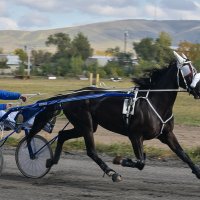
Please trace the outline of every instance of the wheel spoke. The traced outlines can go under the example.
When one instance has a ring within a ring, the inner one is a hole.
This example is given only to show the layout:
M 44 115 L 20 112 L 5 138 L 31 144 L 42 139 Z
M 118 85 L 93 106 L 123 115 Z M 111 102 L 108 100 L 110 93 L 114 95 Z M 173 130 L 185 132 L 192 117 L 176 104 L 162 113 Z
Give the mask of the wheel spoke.
M 31 142 L 32 153 L 36 152 L 43 146 L 46 145 L 43 149 L 37 153 L 34 159 L 31 159 L 29 152 L 28 146 L 27 146 L 25 138 L 20 142 L 16 150 L 16 162 L 19 169 L 22 174 L 27 177 L 34 178 L 39 178 L 47 174 L 50 169 L 51 168 L 46 168 L 46 160 L 50 158 L 51 160 L 53 155 L 52 152 L 51 148 L 48 144 L 47 146 L 47 141 L 42 137 L 38 135 L 35 135 Z

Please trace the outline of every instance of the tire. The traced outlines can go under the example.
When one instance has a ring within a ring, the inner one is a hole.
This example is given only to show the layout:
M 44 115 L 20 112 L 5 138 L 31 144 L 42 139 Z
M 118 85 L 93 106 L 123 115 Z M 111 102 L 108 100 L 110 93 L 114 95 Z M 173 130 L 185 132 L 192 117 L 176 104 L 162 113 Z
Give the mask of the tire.
M 20 141 L 16 149 L 15 157 L 17 166 L 20 171 L 25 177 L 32 178 L 40 178 L 44 176 L 49 172 L 50 168 L 46 168 L 46 160 L 48 159 L 52 159 L 53 157 L 53 155 L 51 147 L 49 144 L 47 144 L 47 140 L 43 138 L 43 137 L 39 135 L 35 135 L 32 139 L 31 141 L 31 145 L 33 153 L 39 150 L 39 149 L 45 145 L 47 145 L 34 156 L 36 157 L 34 159 L 30 158 L 30 156 L 27 144 L 26 139 L 24 138 Z
M 2 173 L 4 165 L 4 161 L 2 149 L 0 147 L 0 176 Z

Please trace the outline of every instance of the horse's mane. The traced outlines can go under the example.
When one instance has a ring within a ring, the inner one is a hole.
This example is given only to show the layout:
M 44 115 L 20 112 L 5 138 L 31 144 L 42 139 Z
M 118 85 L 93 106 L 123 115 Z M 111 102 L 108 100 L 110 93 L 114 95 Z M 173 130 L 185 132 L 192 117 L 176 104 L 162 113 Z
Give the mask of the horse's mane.
M 143 76 L 141 76 L 137 78 L 132 78 L 132 81 L 137 85 L 135 86 L 139 86 L 142 89 L 150 89 L 154 88 L 154 87 L 157 82 L 161 77 L 164 74 L 168 71 L 171 66 L 175 64 L 175 63 L 173 60 L 169 65 L 169 66 L 161 68 L 153 68 L 145 70 L 144 71 L 142 75 Z

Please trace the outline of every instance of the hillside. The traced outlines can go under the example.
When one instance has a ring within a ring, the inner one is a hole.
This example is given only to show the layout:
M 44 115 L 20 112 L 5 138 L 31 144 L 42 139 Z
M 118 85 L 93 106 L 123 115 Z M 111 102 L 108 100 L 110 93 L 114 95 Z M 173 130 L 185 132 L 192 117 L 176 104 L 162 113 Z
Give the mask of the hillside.
M 145 37 L 149 37 L 156 38 L 161 31 L 168 32 L 173 39 L 173 45 L 177 45 L 181 41 L 186 40 L 192 42 L 200 42 L 200 21 L 196 20 L 163 20 L 165 21 L 157 20 L 139 20 L 123 20 L 90 24 L 86 25 L 56 29 L 46 30 L 33 31 L 5 30 L 0 30 L 0 48 L 3 48 L 5 52 L 11 52 L 17 48 L 22 48 L 26 45 L 31 46 L 36 49 L 45 49 L 45 42 L 48 36 L 57 32 L 61 32 L 68 33 L 72 37 L 79 32 L 83 32 L 88 38 L 92 46 L 96 50 L 104 50 L 108 48 L 113 47 L 120 46 L 123 50 L 124 40 L 124 32 L 128 30 L 128 41 L 127 39 L 128 48 L 131 49 L 133 41 L 138 41 Z M 50 47 L 49 50 L 53 50 Z

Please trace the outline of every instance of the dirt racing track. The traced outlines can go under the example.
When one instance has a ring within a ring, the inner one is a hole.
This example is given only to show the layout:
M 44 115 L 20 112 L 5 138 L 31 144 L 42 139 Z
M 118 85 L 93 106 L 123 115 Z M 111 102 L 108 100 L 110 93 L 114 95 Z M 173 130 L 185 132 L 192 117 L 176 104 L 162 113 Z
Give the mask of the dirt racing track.
M 33 179 L 27 178 L 21 175 L 16 165 L 14 156 L 15 150 L 5 149 L 4 156 L 5 163 L 4 170 L 0 178 L 0 200 L 52 200 L 71 200 L 104 199 L 109 200 L 118 199 L 151 200 L 149 199 L 160 200 L 175 200 L 179 199 L 184 200 L 200 200 L 200 181 L 192 174 L 190 169 L 184 164 L 176 160 L 165 161 L 147 160 L 147 164 L 142 172 L 136 169 L 126 168 L 112 164 L 112 158 L 101 155 L 102 158 L 115 170 L 122 175 L 123 181 L 114 184 L 111 179 L 106 176 L 103 179 L 103 174 L 99 167 L 83 153 L 63 154 L 61 159 L 58 165 L 53 167 L 49 173 L 44 177 L 40 179 Z

